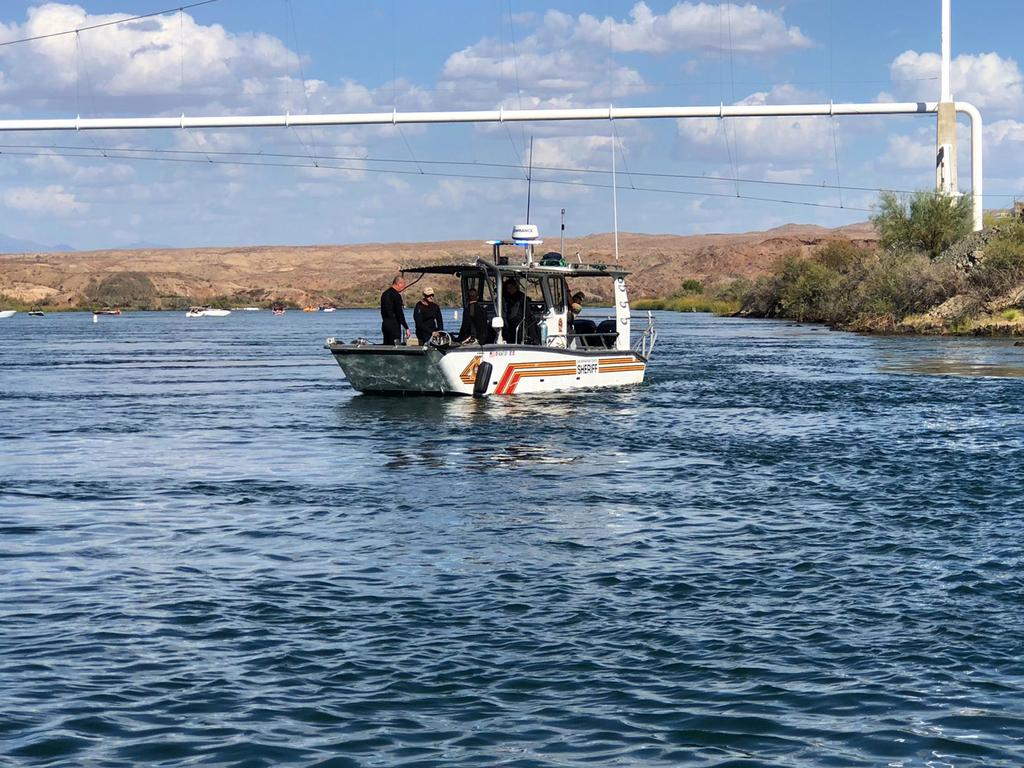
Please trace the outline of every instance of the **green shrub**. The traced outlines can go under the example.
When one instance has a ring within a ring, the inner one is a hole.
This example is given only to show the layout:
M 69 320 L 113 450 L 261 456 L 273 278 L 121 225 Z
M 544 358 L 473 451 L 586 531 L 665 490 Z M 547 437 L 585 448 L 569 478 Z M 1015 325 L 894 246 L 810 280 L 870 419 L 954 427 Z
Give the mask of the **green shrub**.
M 682 282 L 681 287 L 681 293 L 703 294 L 704 290 L 704 286 L 701 281 L 694 279 L 687 279 Z
M 771 275 L 761 278 L 744 292 L 741 299 L 742 312 L 753 316 L 790 318 L 802 322 L 821 322 L 836 326 L 868 324 L 893 326 L 907 315 L 926 311 L 956 294 L 962 287 L 963 278 L 951 265 L 931 261 L 922 254 L 897 255 L 892 253 L 881 255 L 842 241 L 828 244 L 808 259 L 794 252 L 782 256 L 775 265 Z
M 908 198 L 884 191 L 879 198 L 878 213 L 871 218 L 878 231 L 883 248 L 897 254 L 922 252 L 934 259 L 955 242 L 969 234 L 972 227 L 972 202 L 969 196 L 954 197 L 930 192 L 916 192 Z
M 813 260 L 803 259 L 792 259 L 783 264 L 782 285 L 779 297 L 782 315 L 800 322 L 826 322 L 830 316 L 830 306 L 838 284 L 838 273 Z
M 970 286 L 978 298 L 986 300 L 1002 295 L 1024 282 L 1024 225 L 1017 223 L 1003 225 L 999 234 L 985 246 L 983 258 L 969 275 Z
M 942 303 L 959 292 L 963 283 L 962 275 L 950 264 L 932 262 L 928 257 L 921 254 L 898 255 L 890 253 L 881 256 L 867 274 L 863 285 L 861 299 L 862 317 L 881 319 L 894 326 L 907 315 L 925 312 Z
M 744 278 L 737 278 L 726 284 L 716 287 L 711 294 L 715 299 L 731 303 L 736 304 L 738 309 L 743 296 L 752 288 L 753 284 L 751 280 Z
M 842 238 L 829 241 L 815 253 L 815 260 L 829 269 L 841 274 L 848 274 L 860 269 L 864 265 L 865 259 L 871 256 L 872 252 L 858 246 L 848 239 Z

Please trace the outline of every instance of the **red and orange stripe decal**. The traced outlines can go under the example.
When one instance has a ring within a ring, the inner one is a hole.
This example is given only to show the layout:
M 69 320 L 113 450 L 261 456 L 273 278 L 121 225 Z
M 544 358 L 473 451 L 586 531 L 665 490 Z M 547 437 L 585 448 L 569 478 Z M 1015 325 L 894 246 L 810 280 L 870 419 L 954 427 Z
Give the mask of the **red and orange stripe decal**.
M 477 372 L 483 355 L 475 355 L 474 357 L 466 367 L 460 374 L 460 380 L 466 385 L 474 384 L 477 376 Z
M 645 364 L 635 357 L 629 356 L 629 357 L 604 358 L 599 359 L 599 373 L 611 373 L 637 371 L 641 371 L 645 370 Z
M 575 375 L 576 371 L 575 361 L 554 360 L 556 361 L 521 363 L 514 363 L 507 366 L 495 390 L 495 394 L 502 395 L 513 394 L 521 378 L 530 378 Z

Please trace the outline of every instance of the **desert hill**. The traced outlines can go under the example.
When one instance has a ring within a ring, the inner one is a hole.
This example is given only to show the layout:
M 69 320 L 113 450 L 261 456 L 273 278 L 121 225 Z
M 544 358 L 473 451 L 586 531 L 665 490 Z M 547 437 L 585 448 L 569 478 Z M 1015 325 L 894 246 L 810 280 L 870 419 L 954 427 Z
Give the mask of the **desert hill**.
M 134 303 L 158 308 L 213 301 L 242 304 L 288 301 L 300 305 L 330 302 L 349 307 L 372 303 L 401 266 L 486 256 L 490 249 L 477 240 L 419 243 L 388 243 L 353 245 L 218 247 L 187 249 L 141 249 L 0 255 L 0 293 L 19 302 L 61 308 L 103 303 L 103 287 L 127 276 L 145 286 L 145 297 Z M 777 256 L 791 250 L 807 251 L 830 239 L 842 236 L 863 243 L 877 239 L 870 224 L 858 224 L 835 229 L 791 224 L 763 232 L 680 236 L 619 233 L 621 263 L 633 272 L 631 294 L 637 298 L 673 295 L 684 280 L 695 279 L 711 285 L 765 274 Z M 614 240 L 610 233 L 566 239 L 566 257 L 574 260 L 577 251 L 585 263 L 613 262 Z M 557 238 L 546 243 L 557 248 Z

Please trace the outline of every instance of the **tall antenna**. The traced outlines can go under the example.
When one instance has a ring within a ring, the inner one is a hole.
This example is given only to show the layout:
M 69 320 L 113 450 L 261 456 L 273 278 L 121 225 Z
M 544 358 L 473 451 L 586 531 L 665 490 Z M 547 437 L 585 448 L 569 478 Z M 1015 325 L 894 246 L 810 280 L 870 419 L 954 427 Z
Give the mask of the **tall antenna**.
M 615 147 L 615 137 L 614 122 L 612 122 L 612 180 L 613 202 L 614 251 L 615 259 L 618 262 L 619 256 L 618 226 L 617 219 L 617 195 L 616 172 Z
M 533 136 L 530 137 L 530 143 L 528 173 L 528 192 L 526 218 L 526 224 L 530 224 L 530 208 L 531 200 L 532 178 L 532 165 L 533 143 Z
M 565 217 L 566 209 L 561 207 L 561 215 L 560 238 L 560 248 L 559 253 L 564 257 L 564 247 L 565 225 Z

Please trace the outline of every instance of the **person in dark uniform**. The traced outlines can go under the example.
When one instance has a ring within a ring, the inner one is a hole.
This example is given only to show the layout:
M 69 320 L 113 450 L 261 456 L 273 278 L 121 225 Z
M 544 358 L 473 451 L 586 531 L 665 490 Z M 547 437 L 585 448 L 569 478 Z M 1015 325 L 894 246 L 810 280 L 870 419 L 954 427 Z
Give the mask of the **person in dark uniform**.
M 380 303 L 382 323 L 383 344 L 393 346 L 398 344 L 410 335 L 409 327 L 404 316 L 404 304 L 402 299 L 401 292 L 406 286 L 404 278 L 400 274 L 393 279 L 391 286 L 382 293 Z M 406 329 L 403 336 L 402 328 Z
M 488 341 L 489 330 L 485 308 L 480 305 L 478 299 L 478 292 L 474 289 L 469 289 L 467 293 L 467 302 L 458 336 L 458 342 L 463 343 L 473 338 L 478 344 L 483 345 Z
M 427 344 L 435 331 L 444 330 L 441 308 L 435 302 L 433 288 L 428 287 L 423 290 L 423 298 L 416 305 L 414 309 L 414 324 L 416 335 L 421 345 Z
M 526 303 L 524 294 L 520 290 L 517 282 L 513 277 L 505 280 L 504 289 L 503 312 L 505 316 L 505 321 L 503 329 L 503 337 L 507 343 L 518 344 L 523 344 L 522 327 L 526 318 Z

